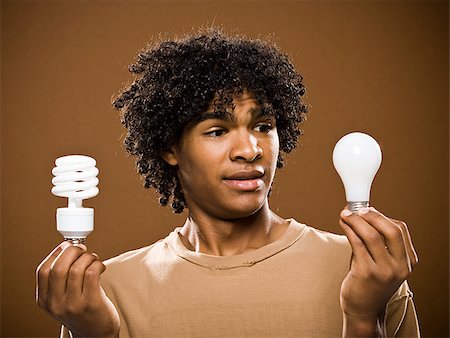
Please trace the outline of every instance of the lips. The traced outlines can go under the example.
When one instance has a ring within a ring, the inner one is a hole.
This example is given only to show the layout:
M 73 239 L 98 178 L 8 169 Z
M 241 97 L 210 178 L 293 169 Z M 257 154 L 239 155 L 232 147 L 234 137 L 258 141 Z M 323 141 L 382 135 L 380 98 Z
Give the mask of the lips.
M 251 171 L 240 171 L 236 172 L 231 175 L 228 176 L 224 179 L 231 180 L 248 180 L 260 178 L 265 174 L 261 171 L 257 170 L 253 170 Z
M 264 183 L 262 179 L 261 179 L 264 174 L 264 172 L 257 170 L 253 170 L 249 171 L 239 171 L 232 174 L 224 178 L 225 183 L 232 188 L 237 190 L 246 191 L 254 191 L 262 187 Z

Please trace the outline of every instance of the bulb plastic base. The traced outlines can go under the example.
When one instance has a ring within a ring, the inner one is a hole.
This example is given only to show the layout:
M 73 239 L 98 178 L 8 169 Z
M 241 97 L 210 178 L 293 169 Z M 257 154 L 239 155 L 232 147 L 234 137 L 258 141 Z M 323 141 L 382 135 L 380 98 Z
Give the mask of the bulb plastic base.
M 349 207 L 351 211 L 355 214 L 357 213 L 360 209 L 369 207 L 369 201 L 351 202 L 349 200 Z
M 56 213 L 57 229 L 64 237 L 65 239 L 73 241 L 77 240 L 78 241 L 84 240 L 94 229 L 94 208 L 58 208 Z

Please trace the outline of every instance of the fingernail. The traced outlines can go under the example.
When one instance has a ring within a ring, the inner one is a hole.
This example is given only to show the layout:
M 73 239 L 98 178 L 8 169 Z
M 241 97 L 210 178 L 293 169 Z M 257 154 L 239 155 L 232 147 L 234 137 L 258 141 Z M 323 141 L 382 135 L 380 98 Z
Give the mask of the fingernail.
M 375 212 L 377 212 L 377 210 L 373 207 L 369 207 L 369 209 Z
M 369 208 L 365 207 L 366 208 L 362 208 L 358 210 L 358 214 L 360 215 L 367 214 L 370 210 Z
M 72 243 L 65 241 L 60 245 L 61 250 L 63 250 L 68 247 L 72 245 L 70 244 Z
M 341 215 L 345 217 L 347 217 L 351 215 L 352 215 L 352 211 L 348 210 L 349 209 L 345 209 L 341 211 Z

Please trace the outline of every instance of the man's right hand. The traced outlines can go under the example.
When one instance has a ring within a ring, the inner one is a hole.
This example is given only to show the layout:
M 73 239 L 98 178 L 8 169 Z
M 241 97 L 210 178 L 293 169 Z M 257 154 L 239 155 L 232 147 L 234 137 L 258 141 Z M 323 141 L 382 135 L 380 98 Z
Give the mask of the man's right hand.
M 84 245 L 74 245 L 69 242 L 62 242 L 41 262 L 36 271 L 36 301 L 38 305 L 72 332 L 74 337 L 118 337 L 120 322 L 117 310 L 100 285 L 100 274 L 107 269 L 96 254 L 88 253 Z

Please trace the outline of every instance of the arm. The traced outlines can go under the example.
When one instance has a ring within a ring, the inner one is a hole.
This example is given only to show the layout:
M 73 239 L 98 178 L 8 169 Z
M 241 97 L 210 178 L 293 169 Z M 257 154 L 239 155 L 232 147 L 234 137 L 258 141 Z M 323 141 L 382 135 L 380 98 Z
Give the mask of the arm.
M 104 292 L 99 283 L 101 273 L 105 272 L 105 267 L 97 255 L 86 252 L 86 247 L 82 245 L 74 245 L 64 242 L 59 245 L 45 258 L 36 270 L 36 300 L 39 306 L 70 330 L 73 337 L 118 337 L 120 323 L 118 314 L 116 309 Z
M 353 214 L 346 208 L 341 213 L 340 224 L 349 240 L 352 247 L 353 253 L 350 271 L 344 280 L 341 287 L 341 305 L 344 320 L 343 331 L 343 337 L 386 337 L 386 309 L 389 301 L 399 287 L 410 275 L 418 260 L 409 232 L 405 223 L 400 221 L 388 218 L 373 208 L 360 210 L 357 216 Z

